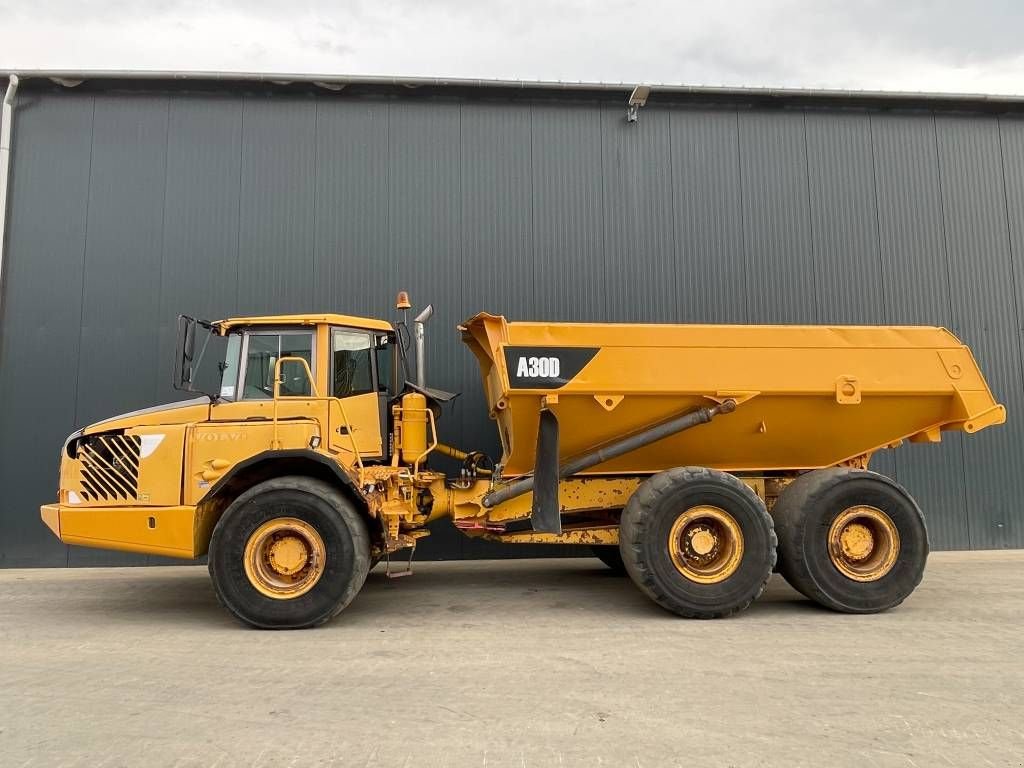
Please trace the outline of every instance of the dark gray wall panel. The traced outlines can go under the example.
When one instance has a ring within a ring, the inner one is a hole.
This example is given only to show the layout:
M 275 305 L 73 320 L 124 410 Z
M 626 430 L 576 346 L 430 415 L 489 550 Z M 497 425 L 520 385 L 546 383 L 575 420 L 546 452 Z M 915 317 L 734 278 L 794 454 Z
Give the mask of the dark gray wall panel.
M 1009 229 L 1009 242 L 1012 256 L 1013 278 L 1018 327 L 1018 345 L 1024 347 L 1024 319 L 1021 315 L 1021 309 L 1024 305 L 1024 172 L 1020 172 L 1024 167 L 1024 119 L 1005 117 L 1000 119 L 999 124 L 1003 179 L 1006 192 L 1007 210 Z
M 544 104 L 532 107 L 532 136 L 534 247 L 537 258 L 537 270 L 534 275 L 532 289 L 536 297 L 537 319 L 559 321 L 597 321 L 605 317 L 612 288 L 605 278 L 603 179 L 600 106 L 574 104 L 567 107 Z
M 55 497 L 56 462 L 62 442 L 76 424 L 75 405 L 82 290 L 93 117 L 93 97 L 70 95 L 61 100 L 21 96 L 13 131 L 18 140 L 11 164 L 8 248 L 4 261 L 3 308 L 0 317 L 0 484 L 5 490 L 0 507 L 0 566 L 66 565 L 68 549 L 41 526 L 37 506 Z M 36 398 L 45 400 L 45 407 L 31 407 Z
M 746 300 L 747 271 L 744 260 L 743 223 L 739 161 L 738 116 L 733 110 L 702 111 L 678 110 L 670 114 L 670 154 L 672 189 L 671 223 L 677 257 L 675 284 L 680 296 L 673 321 L 701 323 L 741 323 L 749 320 L 750 308 Z
M 745 298 L 751 309 L 751 322 L 784 323 L 816 322 L 820 315 L 815 285 L 815 269 L 808 203 L 808 178 L 804 114 L 752 112 L 739 114 L 739 139 L 743 216 L 744 262 L 746 273 Z
M 160 396 L 153 373 L 159 370 L 159 319 L 152 310 L 159 307 L 169 98 L 156 96 L 97 96 L 95 102 L 79 349 L 76 424 L 85 424 L 151 403 Z M 80 565 L 112 561 L 124 563 L 146 562 L 144 557 L 71 548 L 69 562 Z
M 238 311 L 242 314 L 274 314 L 293 310 L 298 306 L 310 306 L 313 298 L 313 279 L 316 104 L 312 99 L 248 96 L 244 99 L 242 119 L 240 231 L 238 261 Z
M 1024 404 L 1018 324 L 1010 257 L 1006 199 L 998 124 L 993 119 L 980 124 L 970 118 L 940 117 L 936 122 L 954 328 L 969 343 L 991 386 L 1011 414 L 1019 414 Z M 1018 499 L 1003 486 L 1007 478 L 1019 476 L 1021 469 L 1020 447 L 1024 442 L 1024 420 L 1016 418 L 1000 429 L 987 430 L 973 437 L 964 450 L 970 547 L 1019 547 L 1024 545 L 1024 532 L 1018 525 L 1011 529 L 1009 522 L 1021 513 Z
M 437 311 L 427 332 L 430 383 L 463 393 L 441 422 L 442 438 L 461 447 L 498 449 L 472 357 L 458 341 L 455 325 L 477 310 L 501 311 L 513 319 L 937 324 L 952 328 L 974 348 L 998 398 L 1010 407 L 1010 425 L 966 438 L 948 433 L 939 446 L 910 446 L 877 455 L 871 466 L 894 476 L 921 501 L 935 548 L 1022 546 L 1024 522 L 1011 481 L 1022 470 L 1022 310 L 1024 303 L 1024 122 L 1017 118 L 821 109 L 768 111 L 739 106 L 650 105 L 629 125 L 622 104 L 590 101 L 458 100 L 225 90 L 221 93 L 88 94 L 21 90 L 15 127 L 14 178 L 0 348 L 0 481 L 10 490 L 0 511 L 0 565 L 153 562 L 142 558 L 76 549 L 71 556 L 38 522 L 37 504 L 53 498 L 57 448 L 66 433 L 85 422 L 176 396 L 167 385 L 175 316 L 328 310 L 391 318 L 395 290 L 408 289 L 417 307 L 433 301 Z M 504 549 L 463 538 L 444 525 L 421 547 L 421 557 L 537 554 L 541 548 Z M 51 407 L 33 414 L 21 404 L 43 393 Z
M 1009 233 L 1009 244 L 1011 256 L 1012 282 L 1014 289 L 1014 308 L 1018 347 L 1022 356 L 1022 369 L 1024 369 L 1024 119 L 1006 117 L 999 120 L 1003 180 L 1005 187 Z M 1006 541 L 1017 542 L 1024 540 L 1024 516 L 1012 513 L 1004 519 Z M 1018 449 L 1012 451 L 1011 461 L 1014 468 L 1014 476 L 1019 476 L 1024 469 L 1024 459 Z
M 687 298 L 681 294 L 677 281 L 682 259 L 674 244 L 671 148 L 671 112 L 663 109 L 645 109 L 642 122 L 629 123 L 623 119 L 623 110 L 617 105 L 603 108 L 601 116 L 602 142 L 604 277 L 607 287 L 604 320 L 618 322 L 674 322 Z
M 383 265 L 387 255 L 389 223 L 388 210 L 388 106 L 384 104 L 321 101 L 316 106 L 316 189 L 313 305 L 320 310 L 354 315 L 377 316 L 390 308 L 396 286 L 394 278 Z
M 871 115 L 877 195 L 881 261 L 885 296 L 885 321 L 898 324 L 929 324 L 949 327 L 952 322 L 942 203 L 933 117 L 929 115 L 909 117 Z
M 883 293 L 870 124 L 867 114 L 831 114 L 807 113 L 806 120 L 810 213 L 819 315 L 818 322 L 841 324 L 878 324 L 883 314 Z

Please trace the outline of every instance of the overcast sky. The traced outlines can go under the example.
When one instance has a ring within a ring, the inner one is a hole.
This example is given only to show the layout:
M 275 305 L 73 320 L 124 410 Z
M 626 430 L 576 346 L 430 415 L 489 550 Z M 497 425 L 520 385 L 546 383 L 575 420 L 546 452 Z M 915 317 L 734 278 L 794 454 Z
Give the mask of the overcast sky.
M 105 0 L 0 0 L 0 68 L 215 70 L 567 80 L 969 92 L 1024 93 L 1024 0 L 980 0 L 973 2 L 790 0 L 691 2 L 684 0 L 611 0 L 604 2 L 453 0 Z

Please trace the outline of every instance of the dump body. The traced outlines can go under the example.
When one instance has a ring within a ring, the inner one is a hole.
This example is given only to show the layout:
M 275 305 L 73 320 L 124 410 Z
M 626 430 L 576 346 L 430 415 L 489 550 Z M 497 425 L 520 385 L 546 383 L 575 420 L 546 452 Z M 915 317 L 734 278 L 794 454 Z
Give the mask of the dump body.
M 698 465 L 731 471 L 799 470 L 865 462 L 872 452 L 904 440 L 938 442 L 942 430 L 974 431 L 1005 421 L 1005 409 L 995 401 L 968 348 L 949 331 L 934 327 L 868 326 L 768 326 L 600 324 L 508 322 L 503 317 L 480 313 L 463 324 L 463 337 L 478 359 L 491 418 L 496 419 L 502 443 L 504 476 L 522 475 L 534 470 L 539 416 L 544 407 L 556 412 L 561 428 L 559 456 L 562 461 L 682 413 L 732 398 L 739 404 L 735 413 L 694 430 L 682 432 L 587 470 L 587 474 L 644 474 L 685 465 Z

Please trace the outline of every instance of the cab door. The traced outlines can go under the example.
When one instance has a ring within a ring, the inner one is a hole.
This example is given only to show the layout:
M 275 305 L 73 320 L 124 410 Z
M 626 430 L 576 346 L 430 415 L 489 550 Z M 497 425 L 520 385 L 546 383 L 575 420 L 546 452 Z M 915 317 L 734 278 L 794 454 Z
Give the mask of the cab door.
M 339 453 L 344 464 L 352 464 L 355 460 L 354 444 L 363 461 L 384 459 L 379 390 L 373 361 L 376 342 L 375 336 L 371 331 L 349 328 L 332 328 L 330 332 L 330 394 L 333 399 L 330 403 L 328 448 L 333 453 Z
M 195 425 L 186 458 L 191 471 L 186 483 L 185 503 L 195 503 L 222 476 L 240 461 L 269 450 L 308 448 L 312 437 L 320 437 L 330 422 L 329 412 L 330 398 L 316 397 L 304 367 L 287 359 L 280 365 L 279 398 L 274 399 L 275 373 L 282 358 L 302 358 L 308 365 L 316 380 L 319 356 L 314 328 L 255 328 L 233 337 L 222 371 L 221 400 L 211 405 L 210 420 Z

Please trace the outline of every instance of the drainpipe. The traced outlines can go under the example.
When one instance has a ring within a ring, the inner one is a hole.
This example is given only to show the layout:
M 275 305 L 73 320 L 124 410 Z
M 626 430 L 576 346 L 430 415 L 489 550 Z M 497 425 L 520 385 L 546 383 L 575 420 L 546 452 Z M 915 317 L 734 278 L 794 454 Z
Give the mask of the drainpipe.
M 2 105 L 2 111 L 0 111 L 0 309 L 2 309 L 3 268 L 4 264 L 6 221 L 7 217 L 7 203 L 10 169 L 11 138 L 14 107 L 14 100 L 19 84 L 19 76 L 11 74 Z

